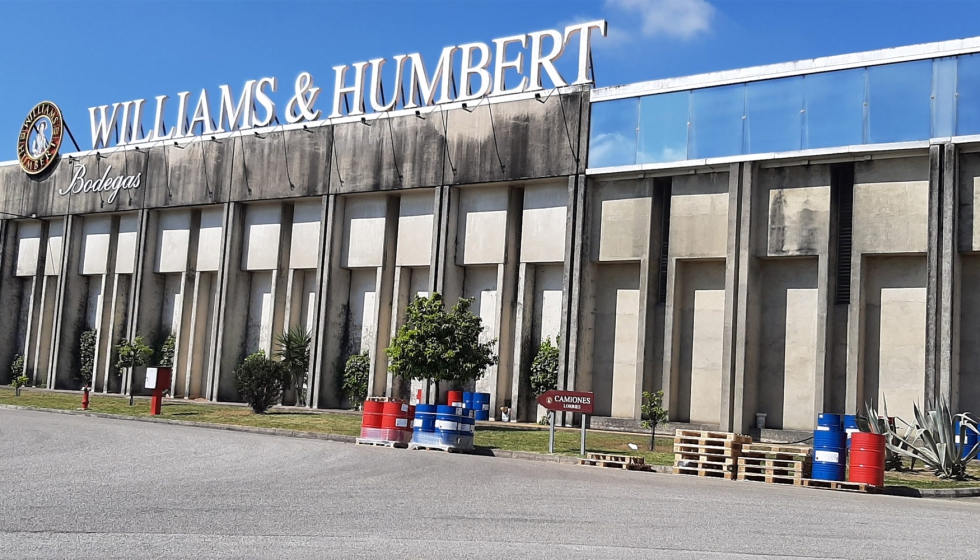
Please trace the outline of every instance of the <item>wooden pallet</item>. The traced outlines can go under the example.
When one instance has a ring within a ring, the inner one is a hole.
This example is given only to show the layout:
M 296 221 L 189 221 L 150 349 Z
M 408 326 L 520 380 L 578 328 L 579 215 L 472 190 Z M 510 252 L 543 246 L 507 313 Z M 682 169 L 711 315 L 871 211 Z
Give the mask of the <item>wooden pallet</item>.
M 680 467 L 676 466 L 672 469 L 674 474 L 692 475 L 696 475 L 700 477 L 707 477 L 722 478 L 726 480 L 735 480 L 735 473 L 727 471 L 696 468 Z
M 444 451 L 450 453 L 464 453 L 472 450 L 470 449 L 450 445 L 428 444 L 408 443 L 408 449 L 419 450 Z
M 753 454 L 753 456 L 757 454 L 774 455 L 803 455 L 807 456 L 812 455 L 812 447 L 807 446 L 772 444 L 756 443 L 749 443 L 742 446 L 743 454 Z
M 629 463 L 617 461 L 610 461 L 587 459 L 578 459 L 578 465 L 587 466 L 609 468 L 618 468 L 626 470 L 647 471 L 652 470 L 651 466 L 641 463 Z
M 731 441 L 739 444 L 752 443 L 751 436 L 746 436 L 728 432 L 712 431 L 699 431 L 678 429 L 675 433 L 675 438 L 692 439 L 699 439 L 722 440 Z
M 379 440 L 363 438 L 358 438 L 355 440 L 357 445 L 367 445 L 380 447 L 397 448 L 404 449 L 408 447 L 408 444 L 404 442 L 400 442 L 384 440 Z
M 832 481 L 804 478 L 802 481 L 802 486 L 811 488 L 826 489 L 842 491 L 846 491 L 864 493 L 876 493 L 880 490 L 876 487 L 865 483 L 857 483 L 841 481 Z
M 675 451 L 675 461 L 691 461 L 701 463 L 707 463 L 725 465 L 736 465 L 739 457 L 730 455 L 710 454 L 688 453 Z
M 645 463 L 644 458 L 639 456 L 623 455 L 600 453 L 587 453 L 586 458 L 592 461 L 617 462 L 621 463 L 642 465 Z
M 796 460 L 778 459 L 747 457 L 743 456 L 738 458 L 737 462 L 740 468 L 753 468 L 773 470 L 782 470 L 801 471 L 808 467 L 813 463 L 809 460 Z
M 773 484 L 786 484 L 799 486 L 803 486 L 803 479 L 802 474 L 796 475 L 783 475 L 767 473 L 755 473 L 739 470 L 737 477 L 737 481 L 746 481 L 761 482 Z

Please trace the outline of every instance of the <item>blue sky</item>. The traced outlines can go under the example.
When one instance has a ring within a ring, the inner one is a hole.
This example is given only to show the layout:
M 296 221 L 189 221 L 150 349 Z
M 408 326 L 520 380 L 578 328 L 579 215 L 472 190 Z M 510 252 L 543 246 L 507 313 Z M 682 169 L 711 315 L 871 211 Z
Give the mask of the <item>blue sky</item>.
M 553 1 L 461 1 L 239 2 L 224 1 L 38 2 L 0 2 L 0 161 L 14 160 L 16 135 L 25 115 L 38 101 L 49 99 L 59 104 L 82 149 L 91 147 L 88 107 L 166 94 L 173 100 L 178 92 L 208 90 L 214 95 L 219 85 L 228 84 L 237 92 L 245 81 L 275 75 L 280 81 L 279 111 L 291 93 L 296 74 L 308 70 L 324 90 L 317 107 L 329 111 L 334 66 L 417 51 L 434 61 L 444 46 L 492 39 L 601 18 L 609 20 L 610 36 L 593 40 L 597 85 L 604 86 L 895 46 L 980 35 L 980 2 L 965 1 L 647 0 Z

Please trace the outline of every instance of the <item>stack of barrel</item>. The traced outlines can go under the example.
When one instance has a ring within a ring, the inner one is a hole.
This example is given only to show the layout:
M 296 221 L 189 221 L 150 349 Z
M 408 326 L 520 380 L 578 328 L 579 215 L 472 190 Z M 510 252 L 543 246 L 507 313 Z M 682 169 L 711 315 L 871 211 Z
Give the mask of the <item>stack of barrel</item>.
M 472 409 L 463 406 L 463 393 L 459 391 L 449 391 L 446 405 L 434 405 L 420 404 L 416 406 L 411 445 L 415 447 L 427 447 L 472 449 L 475 424 L 475 415 Z
M 489 413 L 490 393 L 462 392 L 462 405 L 464 409 L 473 410 L 476 420 L 485 421 L 489 421 Z
M 812 478 L 817 480 L 838 481 L 843 481 L 846 467 L 846 447 L 847 435 L 842 429 L 841 415 L 832 413 L 819 413 L 817 423 L 817 427 L 814 432 L 813 445 L 814 456 L 812 466 Z
M 846 468 L 848 482 L 866 484 L 879 487 L 884 485 L 885 449 L 885 435 L 863 432 L 858 427 L 855 416 L 845 416 L 843 425 L 841 415 L 829 413 L 818 414 L 817 428 L 814 432 L 814 458 L 812 472 L 812 479 L 831 481 L 844 481 Z
M 416 407 L 402 401 L 390 399 L 370 399 L 365 401 L 360 439 L 373 442 L 388 443 L 408 443 L 412 438 L 413 433 L 412 428 Z

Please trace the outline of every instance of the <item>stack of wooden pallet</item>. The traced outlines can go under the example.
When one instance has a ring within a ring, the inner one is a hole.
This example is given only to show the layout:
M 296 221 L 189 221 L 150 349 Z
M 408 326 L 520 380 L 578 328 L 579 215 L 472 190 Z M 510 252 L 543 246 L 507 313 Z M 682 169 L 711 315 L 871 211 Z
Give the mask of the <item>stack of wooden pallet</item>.
M 745 480 L 761 482 L 800 485 L 809 477 L 812 465 L 812 448 L 805 446 L 769 444 L 755 443 L 743 446 L 741 455 L 738 460 L 738 471 L 737 480 Z
M 734 480 L 737 472 L 737 461 L 741 454 L 743 445 L 752 443 L 751 437 L 725 432 L 682 430 L 678 429 L 675 434 L 674 445 L 675 460 L 673 474 L 685 474 L 706 477 L 715 477 Z
M 619 468 L 629 470 L 641 470 L 645 471 L 650 470 L 650 465 L 646 465 L 643 457 L 623 455 L 616 455 L 600 453 L 588 453 L 587 458 L 578 460 L 579 465 Z

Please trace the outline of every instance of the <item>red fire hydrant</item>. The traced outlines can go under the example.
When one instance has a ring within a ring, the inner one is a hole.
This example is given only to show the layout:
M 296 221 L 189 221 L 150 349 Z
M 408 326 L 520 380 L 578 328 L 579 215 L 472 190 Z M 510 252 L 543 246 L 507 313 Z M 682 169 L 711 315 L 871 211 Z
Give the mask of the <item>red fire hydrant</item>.
M 89 396 L 90 389 L 88 385 L 85 385 L 83 389 L 82 402 L 82 410 L 88 410 L 90 401 Z

